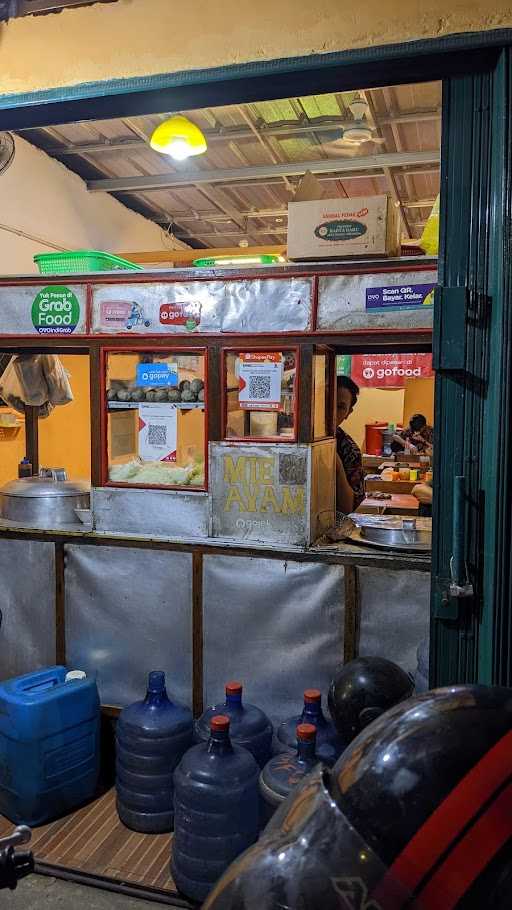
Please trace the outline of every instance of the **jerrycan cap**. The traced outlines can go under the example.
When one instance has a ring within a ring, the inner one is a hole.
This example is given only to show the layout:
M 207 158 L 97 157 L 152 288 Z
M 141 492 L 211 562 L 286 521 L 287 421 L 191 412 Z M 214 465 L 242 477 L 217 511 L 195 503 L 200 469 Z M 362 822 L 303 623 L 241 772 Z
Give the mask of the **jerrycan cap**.
M 81 670 L 72 670 L 67 672 L 65 678 L 65 683 L 78 680 L 83 680 L 87 678 L 87 674 Z

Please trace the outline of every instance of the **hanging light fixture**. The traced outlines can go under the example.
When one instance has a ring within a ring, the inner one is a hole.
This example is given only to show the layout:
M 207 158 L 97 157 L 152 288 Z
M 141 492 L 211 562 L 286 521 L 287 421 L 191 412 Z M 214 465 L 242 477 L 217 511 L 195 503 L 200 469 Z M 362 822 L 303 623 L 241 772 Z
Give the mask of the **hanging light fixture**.
M 205 153 L 207 149 L 206 139 L 199 127 L 183 115 L 175 115 L 161 123 L 154 131 L 150 140 L 150 147 L 159 153 L 168 155 L 177 161 L 183 161 L 190 157 Z

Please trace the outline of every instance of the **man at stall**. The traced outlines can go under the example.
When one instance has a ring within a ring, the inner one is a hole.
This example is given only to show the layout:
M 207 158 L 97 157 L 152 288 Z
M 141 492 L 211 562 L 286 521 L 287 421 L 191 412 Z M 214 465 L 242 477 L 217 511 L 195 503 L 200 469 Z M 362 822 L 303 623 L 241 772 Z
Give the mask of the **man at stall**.
M 433 428 L 429 426 L 424 415 L 420 414 L 414 414 L 411 418 L 407 429 L 393 435 L 391 447 L 394 452 L 399 452 L 409 448 L 410 452 L 422 454 L 431 452 L 432 448 L 433 432 Z
M 363 468 L 361 451 L 353 439 L 344 430 L 341 425 L 345 422 L 352 413 L 359 397 L 359 388 L 348 376 L 338 376 L 337 381 L 337 419 L 336 442 L 337 449 L 336 458 L 336 507 L 337 511 L 348 514 L 356 509 L 364 498 Z

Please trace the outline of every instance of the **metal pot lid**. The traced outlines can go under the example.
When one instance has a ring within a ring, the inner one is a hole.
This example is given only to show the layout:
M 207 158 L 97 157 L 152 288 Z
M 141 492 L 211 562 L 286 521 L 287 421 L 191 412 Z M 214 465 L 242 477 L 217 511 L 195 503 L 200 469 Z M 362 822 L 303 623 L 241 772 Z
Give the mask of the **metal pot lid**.
M 10 496 L 30 498 L 57 497 L 68 497 L 87 494 L 90 493 L 90 485 L 88 482 L 79 480 L 75 481 L 68 480 L 64 481 L 55 480 L 51 478 L 34 476 L 28 478 L 16 479 L 9 482 L 0 489 L 0 494 Z

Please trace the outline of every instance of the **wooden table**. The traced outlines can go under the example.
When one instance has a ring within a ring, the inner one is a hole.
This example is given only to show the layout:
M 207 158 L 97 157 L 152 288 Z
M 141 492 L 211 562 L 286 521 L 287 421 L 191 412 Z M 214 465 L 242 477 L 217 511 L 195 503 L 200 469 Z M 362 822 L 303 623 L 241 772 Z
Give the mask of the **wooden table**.
M 366 497 L 356 511 L 360 513 L 370 514 L 417 515 L 419 510 L 419 502 L 415 496 L 403 494 L 391 494 L 391 499 L 381 500 L 375 499 L 370 496 Z

